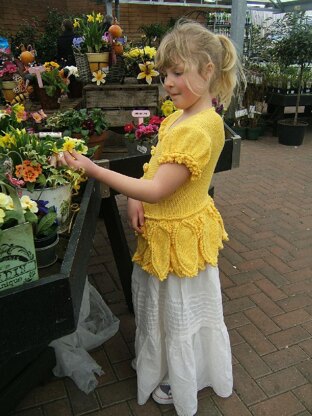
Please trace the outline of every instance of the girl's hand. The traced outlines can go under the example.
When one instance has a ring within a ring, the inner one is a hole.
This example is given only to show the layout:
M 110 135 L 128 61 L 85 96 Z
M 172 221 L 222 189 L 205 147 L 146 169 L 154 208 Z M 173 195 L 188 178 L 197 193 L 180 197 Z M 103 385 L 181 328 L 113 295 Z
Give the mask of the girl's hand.
M 73 170 L 83 169 L 86 175 L 90 177 L 94 177 L 93 176 L 97 167 L 98 166 L 87 157 L 78 153 L 74 150 L 70 153 L 69 151 L 63 152 L 63 156 L 59 155 L 58 159 L 58 163 L 64 166 L 67 166 Z
M 128 206 L 127 210 L 128 216 L 128 223 L 131 228 L 135 231 L 141 234 L 143 233 L 142 227 L 144 224 L 144 211 L 143 207 L 142 202 L 134 199 L 128 198 Z

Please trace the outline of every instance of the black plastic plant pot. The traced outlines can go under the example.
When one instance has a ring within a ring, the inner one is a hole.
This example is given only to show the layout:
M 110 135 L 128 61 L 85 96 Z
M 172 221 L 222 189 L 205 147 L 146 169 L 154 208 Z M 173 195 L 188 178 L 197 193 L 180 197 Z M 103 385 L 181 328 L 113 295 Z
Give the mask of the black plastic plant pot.
M 41 268 L 48 267 L 55 263 L 57 260 L 56 248 L 59 241 L 59 237 L 57 233 L 44 237 L 40 239 L 35 239 L 35 249 L 36 253 L 37 265 L 39 269 Z
M 308 126 L 308 123 L 301 121 L 294 125 L 292 120 L 279 120 L 278 123 L 277 134 L 279 143 L 284 145 L 291 146 L 300 146 L 303 142 L 306 127 Z

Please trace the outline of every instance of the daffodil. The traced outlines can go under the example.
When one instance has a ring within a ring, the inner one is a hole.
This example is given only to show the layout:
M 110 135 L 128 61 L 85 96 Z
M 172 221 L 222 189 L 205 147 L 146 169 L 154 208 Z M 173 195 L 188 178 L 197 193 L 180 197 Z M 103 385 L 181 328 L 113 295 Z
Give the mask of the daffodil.
M 101 23 L 102 22 L 104 17 L 101 13 L 97 13 L 95 19 L 97 22 Z
M 152 83 L 152 77 L 155 77 L 159 75 L 159 72 L 155 70 L 154 69 L 154 62 L 148 61 L 143 64 L 140 63 L 139 66 L 141 72 L 138 74 L 137 79 L 143 79 L 145 78 L 147 83 L 150 84 Z
M 78 18 L 75 18 L 73 23 L 73 27 L 75 28 L 79 28 L 80 27 L 80 23 Z
M 93 15 L 91 14 L 92 15 L 87 15 L 87 20 L 89 23 L 94 22 L 95 19 Z
M 97 82 L 95 83 L 99 86 L 102 82 L 104 85 L 105 81 L 106 73 L 101 70 L 97 70 L 99 71 L 93 72 L 92 76 L 93 74 L 92 82 Z

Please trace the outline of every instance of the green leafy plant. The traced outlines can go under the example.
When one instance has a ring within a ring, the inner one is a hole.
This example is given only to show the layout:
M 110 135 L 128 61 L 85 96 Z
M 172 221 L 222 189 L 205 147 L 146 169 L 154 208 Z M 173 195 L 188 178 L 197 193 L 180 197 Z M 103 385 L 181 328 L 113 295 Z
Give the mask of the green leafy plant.
M 104 37 L 104 31 L 105 27 L 104 16 L 100 13 L 95 13 L 94 11 L 90 14 L 84 15 L 80 17 L 75 17 L 73 25 L 76 30 L 80 36 L 81 42 L 79 42 L 79 47 L 74 41 L 74 45 L 76 45 L 80 51 L 82 47 L 86 48 L 86 52 L 93 53 L 97 53 L 110 48 L 109 40 Z
M 96 134 L 96 135 L 100 135 L 104 131 L 108 129 L 108 124 L 106 120 L 105 115 L 100 108 L 95 108 L 88 110 L 84 108 L 79 110 L 72 109 L 64 112 L 58 112 L 53 115 L 47 119 L 47 127 L 56 130 L 60 130 L 64 131 L 64 135 L 70 136 L 74 134 L 80 134 L 86 141 L 89 136 Z

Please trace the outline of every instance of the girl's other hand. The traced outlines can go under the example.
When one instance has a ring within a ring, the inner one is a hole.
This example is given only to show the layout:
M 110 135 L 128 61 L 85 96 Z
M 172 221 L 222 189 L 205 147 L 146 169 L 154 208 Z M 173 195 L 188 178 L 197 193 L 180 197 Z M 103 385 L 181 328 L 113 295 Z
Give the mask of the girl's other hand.
M 142 226 L 143 228 L 144 222 L 144 211 L 143 207 L 142 202 L 131 198 L 128 198 L 128 206 L 127 210 L 128 216 L 128 223 L 131 228 L 135 231 L 141 234 L 143 233 Z

